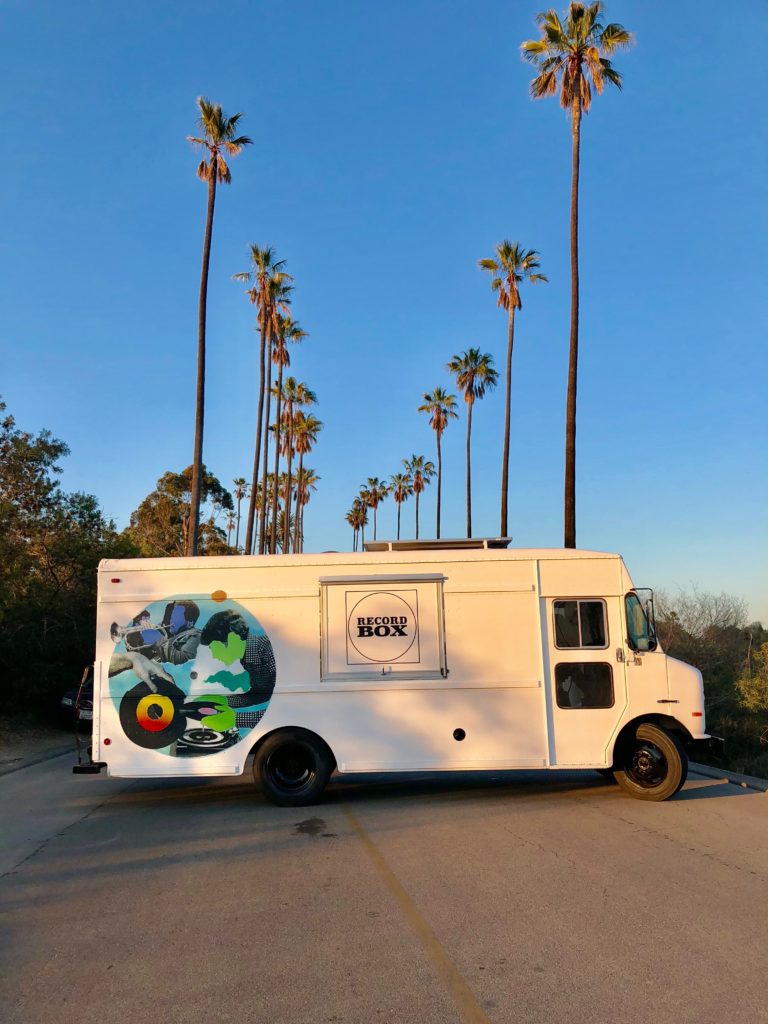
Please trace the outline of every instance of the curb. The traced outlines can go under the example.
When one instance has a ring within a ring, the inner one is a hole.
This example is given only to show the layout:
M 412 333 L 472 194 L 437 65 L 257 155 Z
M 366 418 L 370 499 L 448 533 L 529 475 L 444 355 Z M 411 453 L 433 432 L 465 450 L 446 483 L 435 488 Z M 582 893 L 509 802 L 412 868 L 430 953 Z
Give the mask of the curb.
M 701 764 L 690 762 L 690 769 L 694 772 L 709 778 L 724 779 L 730 783 L 741 787 L 755 790 L 764 793 L 768 792 L 768 780 L 728 771 Z
M 28 758 L 20 758 L 18 763 L 13 762 L 7 765 L 0 765 L 0 776 L 6 775 L 35 765 L 54 758 L 70 753 L 76 758 L 76 751 L 73 745 L 68 744 L 56 747 Z

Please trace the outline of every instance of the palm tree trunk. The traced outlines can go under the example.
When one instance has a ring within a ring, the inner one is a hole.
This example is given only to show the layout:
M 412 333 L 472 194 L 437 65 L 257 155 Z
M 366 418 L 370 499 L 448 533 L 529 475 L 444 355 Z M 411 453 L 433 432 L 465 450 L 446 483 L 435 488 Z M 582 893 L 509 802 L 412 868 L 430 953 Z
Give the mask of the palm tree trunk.
M 399 542 L 400 536 L 400 526 L 401 508 L 401 504 L 399 501 L 397 504 L 397 539 Z
M 471 400 L 468 404 L 467 432 L 466 445 L 466 484 L 467 506 L 467 537 L 472 538 L 471 499 L 471 430 L 473 403 Z
M 209 169 L 208 190 L 208 201 L 199 297 L 197 372 L 194 451 L 192 471 L 190 505 L 190 521 L 187 536 L 186 555 L 198 555 L 199 523 L 201 498 L 203 441 L 206 343 L 207 293 L 212 232 L 216 192 L 217 158 L 213 155 Z
M 441 498 L 441 444 L 440 433 L 436 431 L 437 445 L 437 459 L 438 463 L 437 486 L 437 501 L 436 524 L 436 539 L 440 539 Z
M 298 477 L 297 510 L 295 518 L 294 539 L 294 552 L 299 552 L 299 527 L 300 513 L 303 508 L 301 500 L 302 496 L 301 492 L 303 477 L 303 451 L 300 451 L 299 456 Z
M 284 553 L 288 553 L 290 537 L 290 514 L 292 498 L 292 481 L 291 477 L 292 447 L 293 403 L 292 401 L 288 403 L 287 413 L 288 423 L 287 448 L 287 478 L 286 501 L 286 511 L 284 531 L 283 546 Z
M 420 492 L 416 490 L 415 495 L 415 539 L 418 540 L 419 538 L 419 500 Z
M 237 508 L 236 531 L 236 539 L 235 546 L 236 550 L 239 550 L 239 536 L 241 516 L 241 497 L 238 497 L 237 502 Z
M 377 505 L 373 505 L 373 523 L 374 531 L 373 540 L 376 541 L 377 537 Z
M 278 383 L 276 405 L 275 459 L 274 464 L 275 490 L 273 498 L 273 511 L 271 528 L 270 553 L 277 553 L 276 539 L 278 508 L 278 488 L 277 483 L 279 475 L 281 416 L 282 383 L 283 375 L 283 365 L 282 360 L 279 365 L 278 376 Z
M 271 365 L 272 332 L 270 325 L 267 343 L 265 401 L 265 414 L 263 436 L 262 494 L 262 512 L 259 533 L 259 553 L 264 555 L 266 546 L 267 496 L 269 429 L 269 424 L 271 397 Z
M 506 365 L 506 387 L 505 418 L 502 469 L 500 536 L 508 537 L 508 505 L 509 471 L 510 432 L 511 418 L 511 378 L 512 358 L 514 339 L 514 330 L 515 308 L 512 296 L 510 296 L 507 360 Z
M 580 131 L 581 109 L 580 97 L 577 90 L 572 109 L 572 175 L 570 229 L 571 271 L 571 322 L 566 417 L 565 472 L 564 501 L 564 548 L 576 548 L 576 500 L 575 487 L 576 465 L 576 417 L 578 350 L 579 310 L 578 229 L 578 199 L 580 156 Z
M 266 333 L 267 329 L 266 318 L 262 309 L 260 331 L 259 393 L 257 411 L 257 426 L 253 470 L 246 531 L 245 553 L 250 555 L 254 547 L 255 533 L 255 515 L 257 496 L 262 435 L 266 370 L 265 366 L 266 346 Z

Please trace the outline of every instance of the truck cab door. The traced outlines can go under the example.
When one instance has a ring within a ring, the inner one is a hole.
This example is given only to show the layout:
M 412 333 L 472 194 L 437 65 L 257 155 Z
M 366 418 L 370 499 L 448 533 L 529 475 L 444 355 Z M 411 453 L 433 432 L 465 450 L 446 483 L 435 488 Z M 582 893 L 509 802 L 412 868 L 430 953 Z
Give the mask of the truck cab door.
M 551 712 L 550 757 L 552 766 L 607 765 L 610 742 L 627 704 L 626 667 L 620 597 L 604 598 L 545 598 L 548 639 L 549 685 L 548 704 Z

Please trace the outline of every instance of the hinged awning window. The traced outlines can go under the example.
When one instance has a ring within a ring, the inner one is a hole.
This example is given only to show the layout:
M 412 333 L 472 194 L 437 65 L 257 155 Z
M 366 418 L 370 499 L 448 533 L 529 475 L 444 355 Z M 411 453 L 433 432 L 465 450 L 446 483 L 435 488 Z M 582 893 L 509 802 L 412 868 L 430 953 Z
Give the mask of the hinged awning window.
M 411 574 L 349 577 L 321 577 L 321 679 L 369 679 L 379 677 L 434 678 L 446 675 L 443 599 L 443 576 L 439 574 Z

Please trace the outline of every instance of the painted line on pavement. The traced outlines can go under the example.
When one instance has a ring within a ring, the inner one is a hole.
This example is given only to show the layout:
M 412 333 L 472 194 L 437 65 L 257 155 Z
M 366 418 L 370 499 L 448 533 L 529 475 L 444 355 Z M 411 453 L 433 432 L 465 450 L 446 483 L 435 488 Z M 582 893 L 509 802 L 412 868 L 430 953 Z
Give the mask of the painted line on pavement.
M 477 1001 L 472 991 L 452 961 L 411 898 L 390 868 L 381 852 L 366 832 L 357 817 L 348 805 L 344 802 L 343 809 L 353 829 L 363 844 L 367 852 L 407 921 L 415 933 L 437 973 L 452 998 L 463 1024 L 491 1024 L 489 1019 Z

